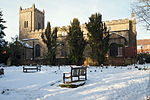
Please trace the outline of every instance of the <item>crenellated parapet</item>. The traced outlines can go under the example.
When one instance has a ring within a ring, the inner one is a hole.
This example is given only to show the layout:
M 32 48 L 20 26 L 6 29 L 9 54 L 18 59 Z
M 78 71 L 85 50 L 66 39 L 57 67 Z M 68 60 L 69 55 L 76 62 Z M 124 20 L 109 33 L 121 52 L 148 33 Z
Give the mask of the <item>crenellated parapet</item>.
M 42 14 L 46 14 L 45 13 L 44 9 L 43 11 L 41 11 L 35 7 L 35 4 L 33 4 L 33 6 L 29 8 L 24 8 L 23 10 L 21 6 L 20 9 L 20 13 L 31 12 L 31 11 L 35 11 Z
M 124 24 L 129 23 L 130 19 L 126 18 L 127 19 L 121 19 L 108 21 L 104 21 L 107 25 L 111 25 L 120 24 Z

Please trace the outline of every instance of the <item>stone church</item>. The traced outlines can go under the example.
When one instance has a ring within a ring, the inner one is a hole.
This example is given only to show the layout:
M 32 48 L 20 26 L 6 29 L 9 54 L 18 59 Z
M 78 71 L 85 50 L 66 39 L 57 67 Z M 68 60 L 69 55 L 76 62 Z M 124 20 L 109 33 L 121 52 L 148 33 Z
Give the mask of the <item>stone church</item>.
M 110 40 L 109 42 L 110 48 L 107 55 L 107 60 L 106 64 L 117 65 L 126 64 L 130 64 L 135 62 L 136 54 L 136 34 L 137 36 L 136 27 L 136 21 L 134 13 L 133 12 L 131 18 L 108 21 L 105 21 L 106 25 L 110 31 Z M 45 33 L 45 25 L 44 27 L 45 21 L 45 14 L 44 10 L 42 11 L 38 10 L 35 6 L 35 4 L 33 4 L 31 8 L 22 9 L 22 7 L 20 7 L 19 14 L 19 39 L 32 46 L 32 50 L 25 49 L 23 57 L 24 60 L 31 59 L 29 60 L 34 59 L 34 60 L 39 59 L 43 59 L 46 54 L 47 50 L 47 48 L 45 44 L 43 42 L 41 38 L 41 35 L 44 31 Z M 57 48 L 57 53 L 56 58 L 60 59 L 64 59 L 67 58 L 67 57 L 69 50 L 65 40 L 66 36 L 67 36 L 68 26 L 58 27 L 57 40 L 57 41 L 59 45 Z M 90 55 L 89 57 L 90 50 L 88 49 L 91 49 L 87 46 L 85 49 L 84 55 L 85 59 L 85 64 L 91 64 Z M 85 24 L 82 24 L 81 26 L 85 39 L 87 39 L 87 34 L 88 32 Z

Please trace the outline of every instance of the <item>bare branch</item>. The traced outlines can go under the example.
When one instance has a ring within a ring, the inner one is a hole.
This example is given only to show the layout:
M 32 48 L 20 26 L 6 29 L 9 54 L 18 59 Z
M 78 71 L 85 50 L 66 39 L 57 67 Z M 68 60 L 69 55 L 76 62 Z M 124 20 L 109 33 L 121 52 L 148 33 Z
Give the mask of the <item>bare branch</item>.
M 142 21 L 144 25 L 145 24 L 146 29 L 149 30 L 150 30 L 150 0 L 136 0 L 138 1 L 134 3 L 133 7 L 134 11 L 137 16 L 138 19 L 141 23 Z

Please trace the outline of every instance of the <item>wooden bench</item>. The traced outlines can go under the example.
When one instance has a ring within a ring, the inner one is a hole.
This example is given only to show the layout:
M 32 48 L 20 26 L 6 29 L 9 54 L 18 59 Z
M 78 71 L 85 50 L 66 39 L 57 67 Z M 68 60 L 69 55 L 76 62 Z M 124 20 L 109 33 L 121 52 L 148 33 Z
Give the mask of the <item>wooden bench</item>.
M 0 75 L 4 75 L 4 69 L 2 67 L 0 70 Z
M 80 67 L 71 67 L 71 72 L 64 72 L 63 75 L 63 83 L 67 83 L 66 82 L 65 80 L 70 78 L 72 80 L 69 82 L 74 82 L 83 81 L 87 80 L 87 67 L 82 67 L 84 66 Z M 76 78 L 75 80 L 73 79 Z
M 36 71 L 41 71 L 41 66 L 37 66 L 33 67 L 23 67 L 23 72 Z

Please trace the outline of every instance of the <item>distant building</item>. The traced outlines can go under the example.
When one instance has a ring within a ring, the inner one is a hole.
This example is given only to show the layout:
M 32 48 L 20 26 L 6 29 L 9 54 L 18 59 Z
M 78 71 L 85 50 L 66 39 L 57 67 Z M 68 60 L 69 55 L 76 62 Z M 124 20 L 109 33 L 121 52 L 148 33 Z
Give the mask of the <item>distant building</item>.
M 108 61 L 107 63 L 109 64 L 114 63 L 112 64 L 119 63 L 124 63 L 125 60 L 123 59 L 126 58 L 135 59 L 136 55 L 136 34 L 137 36 L 136 27 L 136 21 L 134 13 L 132 13 L 132 18 L 130 19 L 122 19 L 109 21 L 105 21 L 106 25 L 110 31 L 111 36 L 110 37 L 110 43 L 109 41 L 110 49 L 107 55 Z M 31 8 L 23 9 L 20 6 L 19 15 L 19 38 L 20 40 L 24 40 L 25 39 L 30 41 L 25 41 L 32 46 L 33 46 L 33 58 L 36 59 L 43 59 L 47 52 L 47 48 L 45 44 L 43 42 L 41 38 L 41 34 L 46 31 L 45 30 L 44 23 L 45 23 L 44 18 L 45 20 L 45 14 L 44 10 L 42 11 L 38 10 L 34 4 Z M 60 58 L 67 58 L 69 51 L 68 45 L 67 44 L 65 40 L 66 36 L 67 36 L 67 32 L 69 28 L 68 26 L 58 27 L 57 40 L 57 41 L 60 45 L 57 48 L 56 54 L 57 53 L 56 57 L 59 59 Z M 81 24 L 81 29 L 83 32 L 85 39 L 87 39 L 87 34 L 88 32 L 85 24 Z M 89 53 L 91 53 L 90 48 L 88 47 L 86 47 L 84 53 L 84 57 L 86 58 L 90 58 Z M 119 62 L 118 58 L 122 60 Z
M 139 39 L 141 40 L 137 40 L 137 53 L 150 53 L 150 39 Z

